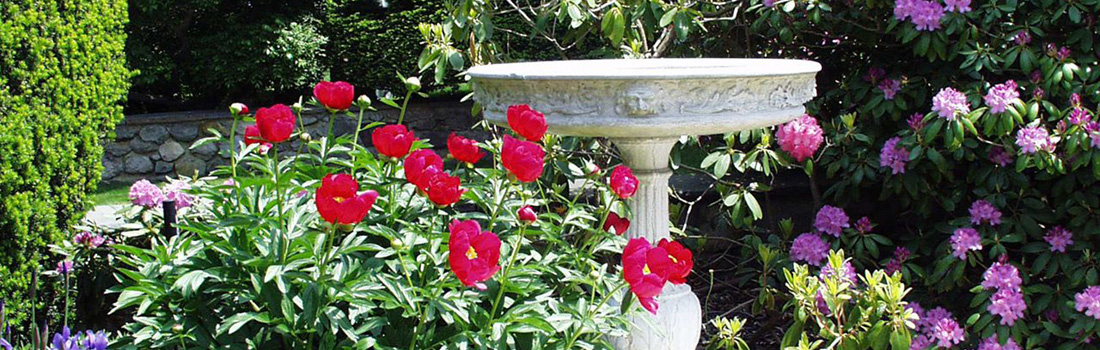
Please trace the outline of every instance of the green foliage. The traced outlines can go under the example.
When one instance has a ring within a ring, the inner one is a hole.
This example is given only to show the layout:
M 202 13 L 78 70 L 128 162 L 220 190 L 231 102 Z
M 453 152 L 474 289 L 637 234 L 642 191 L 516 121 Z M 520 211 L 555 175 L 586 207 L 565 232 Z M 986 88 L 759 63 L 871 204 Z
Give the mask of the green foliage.
M 322 33 L 322 23 L 315 18 L 318 8 L 314 0 L 277 0 L 136 0 L 131 3 L 131 21 L 128 27 L 130 36 L 127 42 L 127 57 L 138 74 L 134 79 L 134 103 L 150 109 L 162 108 L 164 104 L 186 101 L 208 105 L 217 104 L 232 97 L 249 96 L 249 100 L 269 100 L 274 98 L 294 96 L 327 74 L 324 47 L 328 39 Z
M 111 132 L 122 116 L 120 103 L 126 94 L 130 72 L 126 69 L 123 49 L 126 37 L 127 3 L 120 0 L 57 1 L 52 0 L 13 0 L 0 3 L 0 156 L 0 277 L 0 290 L 16 322 L 26 321 L 34 304 L 26 298 L 31 275 L 44 268 L 41 263 L 49 256 L 45 246 L 63 238 L 66 231 L 84 214 L 86 194 L 94 190 L 100 179 L 102 149 L 99 141 Z
M 827 265 L 834 273 L 811 274 L 808 265 L 796 264 L 793 270 L 784 270 L 787 288 L 794 295 L 789 304 L 794 310 L 795 321 L 783 338 L 782 347 L 789 350 L 811 350 L 818 347 L 808 340 L 819 340 L 830 349 L 875 349 L 908 350 L 913 336 L 910 330 L 916 328 L 914 322 L 919 318 L 907 305 L 905 298 L 909 291 L 901 280 L 901 273 L 889 275 L 882 271 L 868 271 L 862 276 L 846 270 L 852 268 L 842 251 L 830 252 Z M 846 276 L 850 272 L 852 279 Z
M 540 182 L 524 184 L 509 179 L 498 159 L 488 159 L 485 167 L 446 164 L 467 190 L 458 206 L 437 207 L 404 178 L 401 160 L 379 157 L 347 136 L 332 140 L 331 135 L 303 143 L 304 151 L 282 160 L 276 148 L 261 156 L 254 146 L 243 146 L 234 163 L 193 184 L 197 205 L 180 214 L 180 235 L 165 238 L 156 233 L 158 213 L 147 210 L 140 219 L 146 228 L 133 245 L 115 245 L 122 285 L 113 290 L 119 294 L 115 310 L 133 310 L 135 319 L 124 327 L 129 336 L 121 341 L 124 349 L 198 349 L 223 348 L 304 349 L 368 348 L 457 349 L 472 348 L 509 349 L 610 349 L 606 336 L 623 335 L 628 323 L 615 299 L 627 288 L 614 263 L 626 240 L 598 228 L 609 210 L 623 206 L 602 181 L 579 174 L 574 178 L 600 193 L 606 205 L 586 204 L 563 188 Z M 460 284 L 449 264 L 449 246 L 448 225 L 454 220 L 475 220 L 502 239 L 500 270 L 479 290 Z M 352 174 L 361 187 L 379 192 L 378 200 L 364 221 L 351 225 L 329 225 L 318 216 L 313 196 L 323 176 L 334 173 Z M 564 140 L 550 135 L 544 143 L 553 157 L 546 161 L 570 169 L 579 167 L 565 157 Z M 519 222 L 517 210 L 526 205 L 540 209 L 537 224 Z M 492 158 L 500 153 L 500 137 L 481 145 Z M 231 138 L 216 136 L 195 143 L 225 142 Z M 413 149 L 431 146 L 418 140 Z M 394 100 L 381 100 L 386 105 L 399 106 Z M 380 124 L 363 125 L 365 131 Z M 233 176 L 232 185 L 222 180 Z

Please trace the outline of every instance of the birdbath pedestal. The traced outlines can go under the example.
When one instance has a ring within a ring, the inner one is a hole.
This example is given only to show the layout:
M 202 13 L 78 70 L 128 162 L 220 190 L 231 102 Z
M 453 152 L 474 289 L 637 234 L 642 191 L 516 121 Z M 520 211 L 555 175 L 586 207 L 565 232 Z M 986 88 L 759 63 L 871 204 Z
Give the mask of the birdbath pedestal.
M 499 64 L 473 67 L 468 72 L 473 84 L 474 98 L 482 105 L 485 118 L 492 123 L 507 125 L 507 107 L 527 103 L 545 115 L 549 133 L 574 136 L 607 137 L 617 146 L 624 160 L 639 179 L 639 189 L 630 202 L 634 220 L 625 234 L 630 238 L 645 237 L 653 244 L 669 236 L 668 181 L 671 174 L 668 164 L 669 152 L 682 135 L 709 135 L 761 128 L 791 121 L 804 113 L 803 104 L 816 95 L 815 76 L 822 66 L 813 61 L 764 59 L 654 59 L 650 60 L 586 60 Z M 655 316 L 647 313 L 635 315 L 629 337 L 610 339 L 618 350 L 694 350 L 699 342 L 702 319 L 699 301 L 688 285 L 666 284 L 658 299 L 659 310 Z

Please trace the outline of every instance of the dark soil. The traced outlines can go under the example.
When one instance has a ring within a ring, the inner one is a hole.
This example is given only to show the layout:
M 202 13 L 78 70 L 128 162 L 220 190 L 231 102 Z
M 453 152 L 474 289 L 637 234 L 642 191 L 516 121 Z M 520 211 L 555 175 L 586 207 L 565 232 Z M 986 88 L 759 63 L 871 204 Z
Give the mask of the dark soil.
M 754 281 L 750 281 L 742 286 L 738 286 L 736 273 L 739 269 L 736 260 L 731 258 L 728 251 L 705 251 L 695 256 L 696 266 L 689 282 L 699 299 L 703 305 L 704 327 L 699 350 L 705 349 L 717 331 L 710 322 L 714 319 L 720 317 L 732 318 L 737 317 L 744 319 L 746 323 L 742 329 L 740 335 L 752 349 L 779 349 L 779 343 L 790 321 L 790 315 L 782 309 L 784 301 L 777 300 L 773 309 L 763 309 L 757 314 L 753 314 L 754 302 L 759 293 L 759 287 Z M 710 277 L 713 270 L 713 284 Z

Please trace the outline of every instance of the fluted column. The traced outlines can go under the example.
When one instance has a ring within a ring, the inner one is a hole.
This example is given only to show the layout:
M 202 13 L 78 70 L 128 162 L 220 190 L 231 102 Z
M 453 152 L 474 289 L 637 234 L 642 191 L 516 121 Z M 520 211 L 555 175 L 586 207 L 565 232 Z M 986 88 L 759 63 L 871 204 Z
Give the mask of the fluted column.
M 668 180 L 672 173 L 668 165 L 669 154 L 679 138 L 612 138 L 625 162 L 639 179 L 639 189 L 630 202 L 633 215 L 631 225 L 625 235 L 630 238 L 645 237 L 655 246 L 660 239 L 669 238 L 669 193 Z M 694 350 L 698 344 L 702 323 L 701 307 L 698 299 L 687 284 L 679 285 L 666 284 L 661 295 L 657 299 L 660 308 L 656 316 L 647 312 L 634 314 L 630 337 L 611 339 L 617 350 Z

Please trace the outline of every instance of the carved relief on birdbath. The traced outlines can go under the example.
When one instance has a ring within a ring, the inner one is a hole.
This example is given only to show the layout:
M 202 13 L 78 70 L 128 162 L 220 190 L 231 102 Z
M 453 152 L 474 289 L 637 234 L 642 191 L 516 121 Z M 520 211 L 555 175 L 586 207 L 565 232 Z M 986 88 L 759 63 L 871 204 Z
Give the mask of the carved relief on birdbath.
M 639 190 L 630 203 L 635 217 L 626 234 L 629 238 L 646 237 L 652 244 L 669 237 L 668 180 L 672 173 L 668 166 L 669 153 L 681 135 L 705 135 L 733 132 L 777 125 L 794 119 L 804 113 L 803 105 L 816 95 L 815 75 L 822 67 L 813 61 L 762 59 L 655 59 L 651 60 L 600 60 L 536 62 L 480 66 L 469 69 L 475 99 L 482 105 L 485 117 L 490 122 L 507 125 L 506 112 L 509 105 L 528 104 L 545 114 L 549 132 L 562 135 L 609 137 L 640 180 Z M 618 350 L 693 350 L 698 344 L 702 321 L 699 301 L 688 285 L 667 285 L 658 300 L 660 308 L 656 315 L 640 314 L 635 316 L 630 336 L 611 340 Z

